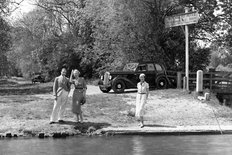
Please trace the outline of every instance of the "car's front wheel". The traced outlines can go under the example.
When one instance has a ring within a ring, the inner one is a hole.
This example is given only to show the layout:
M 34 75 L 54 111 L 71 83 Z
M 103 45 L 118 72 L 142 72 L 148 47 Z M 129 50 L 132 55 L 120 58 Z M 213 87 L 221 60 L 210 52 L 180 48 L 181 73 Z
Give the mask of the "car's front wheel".
M 166 78 L 164 77 L 158 77 L 156 80 L 156 87 L 159 89 L 166 89 L 168 86 L 168 82 Z
M 116 93 L 120 93 L 124 92 L 125 88 L 125 83 L 121 80 L 117 80 L 113 82 L 113 91 Z

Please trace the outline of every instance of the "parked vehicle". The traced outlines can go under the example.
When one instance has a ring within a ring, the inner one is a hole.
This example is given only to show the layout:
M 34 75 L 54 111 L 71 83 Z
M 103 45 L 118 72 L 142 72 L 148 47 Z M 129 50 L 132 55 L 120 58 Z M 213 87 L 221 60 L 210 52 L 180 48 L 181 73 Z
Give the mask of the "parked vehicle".
M 39 83 L 44 83 L 45 81 L 45 77 L 41 76 L 43 75 L 38 74 L 36 75 L 34 75 L 31 80 L 32 80 L 32 83 L 41 82 Z
M 112 88 L 114 92 L 118 93 L 122 93 L 126 89 L 137 88 L 137 84 L 139 81 L 139 75 L 143 72 L 146 76 L 146 80 L 149 84 L 150 88 L 154 88 L 163 89 L 167 88 L 171 85 L 171 81 L 167 78 L 166 71 L 163 65 L 157 63 L 151 62 L 144 62 L 140 63 L 134 62 L 136 63 L 129 63 L 125 65 L 122 71 L 110 72 L 106 72 L 101 74 L 100 76 L 99 87 L 102 92 L 107 93 L 108 93 Z

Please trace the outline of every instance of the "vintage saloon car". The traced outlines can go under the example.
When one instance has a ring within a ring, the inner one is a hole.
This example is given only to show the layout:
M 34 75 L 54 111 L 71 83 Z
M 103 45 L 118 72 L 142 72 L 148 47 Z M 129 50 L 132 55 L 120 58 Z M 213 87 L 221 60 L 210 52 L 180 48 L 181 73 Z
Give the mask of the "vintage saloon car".
M 101 78 L 99 82 L 99 87 L 102 92 L 107 93 L 108 93 L 112 88 L 114 92 L 118 93 L 122 93 L 126 89 L 137 88 L 137 84 L 139 81 L 139 76 L 142 72 L 146 75 L 145 79 L 149 84 L 150 88 L 153 88 L 164 89 L 170 86 L 171 84 L 170 80 L 167 77 L 165 68 L 161 65 L 156 63 L 150 62 L 147 62 L 143 63 L 129 63 L 125 65 L 122 71 L 110 72 L 106 72 L 101 74 L 100 76 Z

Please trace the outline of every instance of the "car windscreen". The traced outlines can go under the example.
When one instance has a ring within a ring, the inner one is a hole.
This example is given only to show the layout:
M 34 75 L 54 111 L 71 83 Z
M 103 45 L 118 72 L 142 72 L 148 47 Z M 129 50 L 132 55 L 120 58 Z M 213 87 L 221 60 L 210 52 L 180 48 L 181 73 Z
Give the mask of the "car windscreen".
M 125 65 L 123 69 L 123 71 L 135 71 L 139 63 L 129 63 Z

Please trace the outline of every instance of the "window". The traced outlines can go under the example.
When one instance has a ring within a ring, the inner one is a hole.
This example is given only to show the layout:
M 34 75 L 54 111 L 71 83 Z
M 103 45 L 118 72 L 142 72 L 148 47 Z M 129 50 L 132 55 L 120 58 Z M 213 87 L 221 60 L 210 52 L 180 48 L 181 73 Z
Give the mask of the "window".
M 135 71 L 138 65 L 138 63 L 129 63 L 125 65 L 123 69 L 123 71 Z
M 159 64 L 155 64 L 156 70 L 158 71 L 162 71 L 163 70 L 161 66 Z
M 138 71 L 146 71 L 146 65 L 139 65 L 138 67 Z
M 155 69 L 153 64 L 147 64 L 148 70 L 149 71 L 154 71 Z

